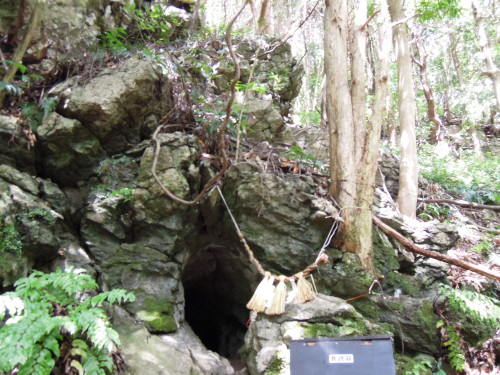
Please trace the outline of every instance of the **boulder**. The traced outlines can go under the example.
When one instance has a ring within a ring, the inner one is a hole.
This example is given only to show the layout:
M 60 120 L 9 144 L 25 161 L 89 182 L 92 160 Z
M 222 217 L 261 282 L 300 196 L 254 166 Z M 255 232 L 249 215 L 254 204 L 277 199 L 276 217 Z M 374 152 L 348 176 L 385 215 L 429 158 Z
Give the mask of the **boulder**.
M 144 125 L 154 116 L 158 118 L 164 115 L 169 107 L 169 83 L 156 72 L 152 62 L 133 57 L 104 70 L 87 82 L 82 83 L 80 77 L 74 77 L 54 87 L 48 95 L 59 97 L 57 112 L 64 117 L 77 120 L 97 139 L 108 154 L 113 154 L 123 151 L 140 142 Z
M 333 221 L 326 217 L 335 213 L 335 209 L 325 201 L 319 200 L 314 196 L 314 182 L 309 176 L 291 175 L 280 175 L 272 173 L 262 173 L 261 167 L 257 164 L 247 162 L 235 164 L 228 170 L 223 188 L 224 195 L 245 237 L 256 256 L 268 269 L 280 274 L 292 275 L 304 268 L 315 260 L 318 252 L 322 245 Z M 229 216 L 223 218 L 226 222 L 225 227 L 232 228 L 232 223 L 228 222 Z
M 64 219 L 66 200 L 61 190 L 51 183 L 25 173 L 21 172 L 9 165 L 3 164 L 0 167 L 0 255 L 0 281 L 4 287 L 11 285 L 18 278 L 26 275 L 36 261 L 42 261 L 46 262 L 54 260 L 63 249 L 63 239 L 66 234 L 71 233 L 71 226 Z
M 35 148 L 30 145 L 23 131 L 22 127 L 18 124 L 18 119 L 13 116 L 8 116 L 0 115 L 0 164 L 7 164 L 23 172 L 26 172 L 33 175 L 36 174 L 35 159 Z
M 228 361 L 212 351 L 207 351 L 188 325 L 183 325 L 176 333 L 165 335 L 151 335 L 147 329 L 136 324 L 134 320 L 121 308 L 115 306 L 114 313 L 113 326 L 120 335 L 121 343 L 121 352 L 126 361 L 125 373 L 131 375 L 155 374 L 198 375 L 206 374 L 217 375 L 231 375 L 235 372 Z
M 429 298 L 415 298 L 403 295 L 398 298 L 385 295 L 380 295 L 359 299 L 351 302 L 363 316 L 391 332 L 396 338 L 395 340 L 398 345 L 406 350 L 417 352 L 432 354 L 438 353 L 440 349 L 440 341 L 436 326 L 439 317 L 434 313 L 433 301 Z
M 95 174 L 95 169 L 98 164 L 106 155 L 98 139 L 78 120 L 66 118 L 56 113 L 51 113 L 37 129 L 38 144 L 41 155 L 42 174 L 47 177 L 64 186 L 73 185 L 79 181 L 85 181 Z
M 39 2 L 42 7 L 39 23 L 33 34 L 37 36 L 28 51 L 28 55 L 33 57 L 46 55 L 49 59 L 66 59 L 83 58 L 97 43 L 100 35 L 111 29 L 126 26 L 131 20 L 130 15 L 124 6 L 130 2 L 123 0 L 115 0 L 111 1 L 101 0 L 82 0 L 78 1 L 68 0 L 59 0 L 52 2 Z M 0 30 L 5 34 L 17 15 L 19 1 L 9 1 L 6 5 L 6 11 L 0 15 Z M 28 0 L 23 13 L 25 22 L 29 20 L 37 1 Z M 50 60 L 44 60 L 48 65 L 52 65 Z

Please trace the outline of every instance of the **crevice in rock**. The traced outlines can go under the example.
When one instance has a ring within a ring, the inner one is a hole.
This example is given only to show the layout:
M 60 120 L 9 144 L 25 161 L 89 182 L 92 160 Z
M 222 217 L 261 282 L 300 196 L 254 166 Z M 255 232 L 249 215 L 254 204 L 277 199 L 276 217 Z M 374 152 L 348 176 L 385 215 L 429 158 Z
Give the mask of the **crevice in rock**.
M 243 253 L 237 250 L 237 246 L 222 246 L 214 244 L 192 251 L 183 269 L 182 280 L 185 296 L 185 318 L 195 333 L 207 348 L 231 360 L 240 360 L 239 350 L 244 343 L 244 336 L 246 332 L 246 324 L 249 314 L 245 305 L 251 296 L 256 276 L 254 271 L 250 270 Z

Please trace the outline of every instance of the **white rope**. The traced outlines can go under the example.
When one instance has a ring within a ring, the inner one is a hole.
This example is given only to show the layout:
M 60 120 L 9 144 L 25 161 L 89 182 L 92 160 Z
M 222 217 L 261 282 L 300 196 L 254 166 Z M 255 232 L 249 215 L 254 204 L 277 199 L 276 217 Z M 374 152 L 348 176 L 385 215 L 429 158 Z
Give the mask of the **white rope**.
M 326 250 L 326 248 L 330 243 L 338 228 L 339 224 L 339 221 L 336 217 L 331 227 L 327 236 L 322 246 L 314 263 L 315 264 L 317 264 L 322 255 Z
M 229 207 L 221 191 L 219 186 L 217 184 L 216 189 L 217 189 L 222 200 L 226 208 L 226 209 L 230 216 L 234 225 L 236 228 L 238 233 L 241 233 L 240 229 Z

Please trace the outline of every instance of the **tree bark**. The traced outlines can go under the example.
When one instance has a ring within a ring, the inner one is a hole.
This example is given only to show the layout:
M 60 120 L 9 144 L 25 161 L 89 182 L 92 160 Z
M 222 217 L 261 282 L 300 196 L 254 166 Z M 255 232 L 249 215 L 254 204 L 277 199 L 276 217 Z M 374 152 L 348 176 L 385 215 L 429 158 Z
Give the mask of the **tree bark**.
M 372 239 L 371 206 L 373 202 L 375 177 L 377 168 L 381 126 L 387 91 L 387 79 L 390 38 L 384 44 L 390 30 L 388 17 L 379 19 L 379 32 L 382 39 L 378 45 L 378 65 L 376 69 L 376 94 L 370 123 L 366 118 L 366 28 L 370 20 L 367 16 L 367 7 L 366 0 L 360 0 L 354 12 L 356 17 L 353 23 L 349 24 L 349 14 L 353 14 L 353 9 L 348 9 L 348 0 L 327 0 L 324 14 L 325 32 L 326 111 L 330 137 L 330 166 L 331 182 L 329 188 L 329 193 L 339 205 L 343 222 L 335 241 L 336 246 L 340 247 L 343 251 L 356 253 L 365 269 L 374 274 L 372 255 Z M 386 3 L 380 0 L 380 5 L 388 16 Z M 354 28 L 349 35 L 350 25 Z M 351 80 L 352 90 L 349 84 Z
M 413 218 L 416 216 L 416 206 L 418 191 L 418 169 L 416 151 L 415 120 L 416 115 L 415 110 L 415 97 L 413 85 L 411 59 L 409 48 L 408 34 L 406 30 L 406 23 L 401 22 L 405 17 L 400 0 L 389 0 L 389 8 L 392 20 L 396 25 L 394 28 L 394 34 L 397 51 L 398 89 L 398 98 L 400 121 L 400 167 L 399 188 L 397 200 L 398 206 L 401 213 Z
M 442 261 L 482 275 L 495 280 L 500 281 L 500 274 L 466 262 L 432 251 L 421 248 L 389 226 L 384 223 L 377 217 L 373 214 L 373 223 L 378 227 L 386 234 L 400 242 L 406 249 L 414 253 Z
M 413 60 L 419 68 L 419 71 L 422 89 L 427 103 L 427 114 L 428 120 L 434 124 L 434 127 L 431 132 L 431 143 L 435 144 L 443 139 L 442 126 L 442 122 L 437 112 L 436 103 L 432 89 L 429 83 L 427 72 L 427 54 L 422 38 L 421 31 L 416 36 L 416 48 L 418 55 L 418 61 L 416 55 Z
M 366 87 L 367 73 L 366 75 L 367 59 L 366 53 L 367 45 L 367 34 L 365 24 L 367 20 L 367 2 L 363 0 L 357 2 L 357 7 L 354 11 L 354 18 L 350 32 L 351 80 L 352 110 L 353 114 L 354 142 L 355 145 L 362 145 L 364 141 L 366 131 L 365 127 L 366 117 Z M 354 150 L 354 160 L 356 165 L 360 164 L 363 148 L 358 146 Z
M 272 0 L 262 0 L 260 13 L 258 21 L 258 32 L 262 34 L 270 34 L 271 32 L 271 18 L 272 4 Z
M 340 207 L 343 220 L 342 226 L 337 236 L 341 238 L 339 246 L 342 250 L 355 253 L 361 237 L 356 241 L 353 237 L 353 212 L 356 206 L 356 173 L 354 131 L 352 100 L 349 84 L 348 17 L 348 6 L 346 0 L 325 0 L 326 6 L 324 16 L 325 38 L 324 44 L 326 83 L 326 108 L 330 137 L 330 168 L 331 182 L 329 188 L 329 193 L 336 201 Z M 363 264 L 367 269 L 373 270 L 373 264 Z M 364 230 L 359 235 L 367 235 Z

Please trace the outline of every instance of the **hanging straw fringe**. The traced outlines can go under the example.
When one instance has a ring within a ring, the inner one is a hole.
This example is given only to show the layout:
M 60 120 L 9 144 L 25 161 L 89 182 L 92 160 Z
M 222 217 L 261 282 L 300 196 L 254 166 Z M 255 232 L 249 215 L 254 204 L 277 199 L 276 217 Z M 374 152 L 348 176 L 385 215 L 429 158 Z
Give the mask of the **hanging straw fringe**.
M 282 275 L 279 278 L 279 282 L 275 289 L 271 302 L 270 307 L 265 310 L 266 315 L 282 315 L 285 311 L 285 304 L 287 289 L 285 282 L 286 276 Z
M 331 240 L 338 226 L 338 221 L 334 222 L 328 234 L 327 238 L 314 263 L 306 267 L 303 271 L 293 275 L 288 278 L 283 275 L 278 277 L 265 270 L 260 263 L 255 257 L 244 237 L 218 185 L 215 186 L 219 194 L 235 227 L 236 232 L 242 243 L 249 257 L 250 262 L 255 266 L 259 273 L 263 275 L 264 279 L 259 284 L 251 299 L 247 304 L 247 308 L 253 311 L 260 312 L 264 312 L 269 315 L 279 315 L 285 312 L 287 289 L 285 281 L 289 281 L 292 285 L 292 291 L 289 299 L 293 299 L 294 303 L 303 303 L 311 300 L 315 298 L 315 294 L 311 283 L 305 279 L 321 265 L 329 262 L 325 249 Z M 273 283 L 277 280 L 279 281 L 278 285 L 274 288 Z M 297 285 L 295 285 L 295 279 L 297 279 Z
M 313 287 L 311 283 L 305 279 L 303 272 L 300 272 L 296 275 L 298 276 L 297 287 L 297 291 L 294 302 L 298 304 L 304 303 L 312 300 L 315 298 L 315 294 L 313 290 Z
M 265 312 L 266 302 L 270 299 L 269 297 L 272 292 L 274 278 L 272 276 L 270 272 L 266 272 L 263 280 L 259 284 L 250 300 L 246 305 L 248 309 L 258 312 Z

